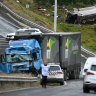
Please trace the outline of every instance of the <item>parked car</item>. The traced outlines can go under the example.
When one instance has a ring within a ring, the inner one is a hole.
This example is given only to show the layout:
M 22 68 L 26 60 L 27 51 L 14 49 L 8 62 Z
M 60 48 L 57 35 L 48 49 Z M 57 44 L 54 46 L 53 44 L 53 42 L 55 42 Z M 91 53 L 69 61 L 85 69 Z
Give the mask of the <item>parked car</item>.
M 56 82 L 61 84 L 59 85 L 64 85 L 64 75 L 63 71 L 60 66 L 61 65 L 51 64 L 50 65 L 49 73 L 47 78 L 47 82 Z
M 23 32 L 28 33 L 31 35 L 41 35 L 43 33 L 39 30 L 41 29 L 35 28 L 20 28 L 22 29 L 18 29 L 16 32 L 12 33 L 8 33 L 6 39 L 14 39 L 15 34 L 16 35 L 20 35 L 21 34 L 22 36 Z
M 84 67 L 84 71 L 83 75 L 84 75 L 83 87 L 83 91 L 84 93 L 88 93 L 91 91 L 89 90 L 94 90 L 96 93 L 96 57 L 90 57 L 92 58 L 88 58 L 86 62 Z

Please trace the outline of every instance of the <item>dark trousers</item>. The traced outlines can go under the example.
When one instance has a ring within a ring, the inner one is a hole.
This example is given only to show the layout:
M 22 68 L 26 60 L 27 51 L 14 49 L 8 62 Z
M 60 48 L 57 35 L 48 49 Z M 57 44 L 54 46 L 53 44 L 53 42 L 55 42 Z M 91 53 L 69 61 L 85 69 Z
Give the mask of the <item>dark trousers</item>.
M 47 80 L 47 76 L 43 76 L 42 74 L 42 87 L 46 88 Z

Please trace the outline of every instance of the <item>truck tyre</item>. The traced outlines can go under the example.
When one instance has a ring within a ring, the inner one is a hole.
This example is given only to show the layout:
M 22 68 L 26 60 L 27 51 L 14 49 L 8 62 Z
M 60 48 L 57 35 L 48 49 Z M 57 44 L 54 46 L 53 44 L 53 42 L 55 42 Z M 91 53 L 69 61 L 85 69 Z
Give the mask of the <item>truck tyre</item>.
M 72 72 L 69 72 L 69 80 L 74 79 L 75 79 L 75 76 L 74 71 L 70 71 Z
M 67 81 L 67 78 L 69 77 L 65 76 L 64 77 L 64 81 Z
M 67 73 L 68 72 L 64 71 L 64 81 L 67 81 L 68 78 Z

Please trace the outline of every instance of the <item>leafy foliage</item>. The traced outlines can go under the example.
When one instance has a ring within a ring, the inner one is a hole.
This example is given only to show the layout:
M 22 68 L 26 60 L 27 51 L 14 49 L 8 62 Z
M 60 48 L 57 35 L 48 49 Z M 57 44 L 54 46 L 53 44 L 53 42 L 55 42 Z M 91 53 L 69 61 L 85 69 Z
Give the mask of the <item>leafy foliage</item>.
M 81 2 L 81 3 L 89 5 L 92 4 L 96 3 L 96 0 L 57 0 L 58 4 L 61 5 L 72 5 L 78 3 L 76 2 Z M 47 3 L 54 4 L 54 1 L 56 0 L 34 0 L 35 2 L 43 5 L 44 4 L 45 5 Z

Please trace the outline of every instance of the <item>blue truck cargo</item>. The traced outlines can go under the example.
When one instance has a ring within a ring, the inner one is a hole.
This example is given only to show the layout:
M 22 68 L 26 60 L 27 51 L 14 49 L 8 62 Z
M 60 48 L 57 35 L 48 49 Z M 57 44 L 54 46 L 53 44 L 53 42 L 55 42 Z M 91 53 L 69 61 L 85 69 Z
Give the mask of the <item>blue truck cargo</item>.
M 1 61 L 2 61 L 0 65 L 0 72 L 3 72 L 10 73 L 14 71 L 21 71 L 28 70 L 28 71 L 32 69 L 33 68 L 37 70 L 37 71 L 39 70 L 41 65 L 43 62 L 41 58 L 41 48 L 37 40 L 35 39 L 27 39 L 23 40 L 17 40 L 9 41 L 9 48 L 6 48 L 5 51 L 5 55 L 2 55 L 1 57 Z

